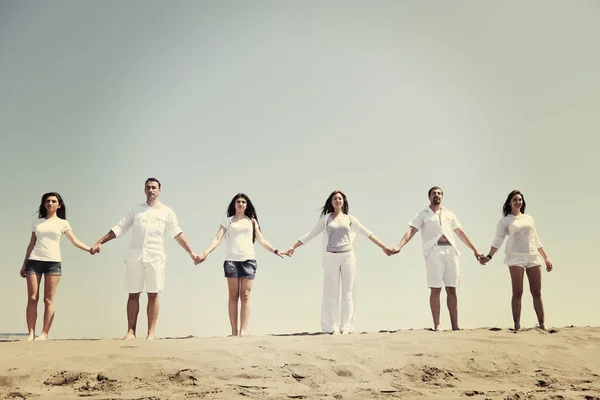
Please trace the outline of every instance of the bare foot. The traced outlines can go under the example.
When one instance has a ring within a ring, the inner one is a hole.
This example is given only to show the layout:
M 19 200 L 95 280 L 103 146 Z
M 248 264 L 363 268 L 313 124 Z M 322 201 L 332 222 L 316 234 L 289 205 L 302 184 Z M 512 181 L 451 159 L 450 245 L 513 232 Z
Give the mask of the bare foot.
M 340 331 L 336 329 L 336 331 L 335 329 L 332 333 L 332 335 L 339 335 L 340 333 Z
M 125 337 L 123 337 L 123 340 L 131 340 L 136 338 L 135 333 L 130 331 L 130 332 L 127 333 Z
M 38 337 L 33 340 L 36 341 L 45 341 L 47 338 L 47 333 L 43 333 L 43 331 Z
M 541 324 L 537 327 L 540 329 L 544 331 L 547 331 L 548 330 L 545 325 L 546 324 Z
M 342 331 L 341 333 L 342 335 L 346 335 L 350 333 L 347 331 Z
M 35 339 L 35 335 L 34 333 L 30 333 L 27 338 L 26 340 L 29 341 L 33 341 Z
M 147 335 L 146 340 L 154 340 L 155 338 L 154 333 L 149 332 Z
M 456 327 L 452 327 L 452 329 L 453 331 L 457 331 L 461 330 L 457 325 Z
M 442 329 L 441 330 L 441 325 L 436 325 L 438 326 L 435 326 L 433 330 L 436 331 L 441 331 Z

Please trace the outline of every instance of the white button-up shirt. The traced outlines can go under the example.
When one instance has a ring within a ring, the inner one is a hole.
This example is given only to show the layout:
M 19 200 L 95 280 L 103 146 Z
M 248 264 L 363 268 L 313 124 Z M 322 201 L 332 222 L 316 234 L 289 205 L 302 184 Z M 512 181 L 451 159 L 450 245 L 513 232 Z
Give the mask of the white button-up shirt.
M 416 214 L 408 224 L 421 232 L 423 256 L 427 257 L 442 236 L 443 234 L 459 254 L 453 230 L 462 227 L 454 213 L 443 207 L 440 208 L 440 215 L 436 215 L 432 209 L 428 207 Z
M 124 218 L 116 225 L 111 229 L 117 238 L 120 237 L 133 227 L 130 245 L 125 260 L 127 262 L 135 262 L 139 261 L 153 263 L 151 262 L 164 263 L 166 259 L 164 248 L 164 235 L 167 234 L 173 238 L 183 232 L 179 226 L 177 217 L 174 211 L 160 202 L 156 202 L 153 206 L 149 206 L 145 203 L 136 205 L 129 210 Z

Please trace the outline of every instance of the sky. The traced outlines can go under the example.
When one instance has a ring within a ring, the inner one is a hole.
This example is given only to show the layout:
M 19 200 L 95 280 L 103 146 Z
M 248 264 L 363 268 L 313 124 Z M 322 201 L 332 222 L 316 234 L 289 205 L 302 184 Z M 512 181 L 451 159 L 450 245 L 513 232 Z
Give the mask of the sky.
M 58 190 L 66 202 L 68 219 L 77 238 L 91 246 L 121 219 L 132 205 L 144 202 L 143 181 L 152 175 L 162 182 L 161 202 L 173 208 L 194 251 L 203 252 L 217 232 L 231 198 L 238 192 L 247 193 L 256 207 L 265 238 L 280 250 L 288 247 L 315 225 L 321 208 L 331 191 L 341 188 L 347 195 L 351 213 L 390 247 L 398 243 L 414 214 L 428 206 L 427 190 L 437 184 L 445 190 L 444 205 L 454 212 L 477 247 L 487 255 L 507 193 L 520 188 L 555 271 L 543 274 L 542 292 L 548 326 L 600 325 L 600 269 L 594 249 L 598 241 L 598 152 L 593 139 L 600 127 L 600 3 L 593 1 L 530 1 L 526 2 L 334 1 L 64 1 L 0 0 L 0 169 L 2 176 L 0 299 L 0 332 L 25 332 L 26 284 L 19 274 L 42 193 Z M 101 253 L 92 257 L 62 238 L 63 276 L 56 295 L 56 313 L 51 338 L 120 337 L 126 333 L 124 259 L 130 235 L 105 244 Z M 431 327 L 424 263 L 418 235 L 396 256 L 388 257 L 370 241 L 357 240 L 357 331 Z M 256 245 L 258 267 L 248 334 L 288 333 L 320 330 L 322 284 L 321 239 L 316 239 L 283 261 Z M 223 276 L 224 243 L 197 268 L 175 240 L 166 239 L 166 278 L 156 336 L 223 336 L 229 334 L 226 281 Z M 510 277 L 501 254 L 483 268 L 461 242 L 461 285 L 458 291 L 460 327 L 512 327 Z M 523 300 L 522 326 L 534 326 L 537 321 L 527 288 Z M 147 325 L 144 297 L 137 330 L 143 334 Z M 442 307 L 442 326 L 449 329 L 448 312 Z M 43 305 L 40 301 L 37 333 L 41 330 Z

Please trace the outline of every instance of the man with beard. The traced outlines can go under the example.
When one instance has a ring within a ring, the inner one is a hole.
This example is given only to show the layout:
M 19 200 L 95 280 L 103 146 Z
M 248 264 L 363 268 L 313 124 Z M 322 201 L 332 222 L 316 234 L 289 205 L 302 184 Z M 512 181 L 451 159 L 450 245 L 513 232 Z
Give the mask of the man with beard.
M 462 228 L 456 216 L 449 210 L 441 206 L 443 192 L 440 187 L 434 186 L 428 192 L 429 206 L 415 215 L 409 223 L 409 228 L 399 243 L 393 250 L 393 254 L 397 254 L 405 244 L 409 242 L 417 232 L 421 230 L 422 248 L 426 263 L 427 280 L 430 291 L 430 305 L 435 331 L 441 330 L 440 323 L 440 296 L 442 287 L 446 287 L 447 303 L 453 330 L 459 330 L 458 319 L 458 311 L 456 289 L 459 285 L 459 263 L 458 258 L 460 254 L 457 248 L 454 233 L 460 238 L 462 242 L 472 250 L 478 262 L 484 255 L 478 251 Z

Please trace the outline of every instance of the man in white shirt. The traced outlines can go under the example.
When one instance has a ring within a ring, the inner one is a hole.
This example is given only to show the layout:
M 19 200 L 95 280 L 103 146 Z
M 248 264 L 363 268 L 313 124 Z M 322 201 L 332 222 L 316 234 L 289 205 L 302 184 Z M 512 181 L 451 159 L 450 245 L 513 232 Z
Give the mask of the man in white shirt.
M 148 297 L 148 304 L 147 308 L 148 326 L 147 339 L 153 340 L 159 309 L 158 293 L 162 291 L 164 286 L 165 255 L 164 248 L 164 237 L 166 233 L 175 239 L 186 251 L 194 261 L 198 261 L 198 256 L 193 252 L 179 226 L 176 215 L 172 209 L 162 204 L 158 199 L 161 189 L 161 185 L 157 178 L 148 178 L 145 183 L 146 202 L 134 206 L 128 211 L 127 215 L 94 245 L 91 250 L 92 254 L 100 252 L 102 244 L 116 238 L 120 237 L 132 228 L 132 235 L 130 245 L 125 260 L 126 267 L 125 288 L 129 294 L 127 306 L 128 331 L 124 339 L 135 339 L 140 294 L 144 289 L 144 284 Z
M 478 262 L 484 255 L 476 249 L 467 235 L 463 230 L 456 216 L 449 210 L 441 206 L 444 191 L 439 187 L 435 186 L 429 190 L 428 195 L 430 206 L 416 214 L 409 223 L 409 228 L 399 243 L 393 250 L 393 254 L 397 254 L 405 244 L 410 241 L 417 231 L 421 231 L 422 248 L 426 263 L 427 278 L 430 291 L 430 305 L 435 331 L 440 331 L 440 300 L 441 288 L 445 286 L 446 290 L 448 307 L 453 330 L 459 330 L 458 319 L 458 311 L 456 289 L 459 285 L 459 267 L 458 258 L 460 254 L 457 248 L 454 233 L 460 238 L 462 242 L 472 250 Z

